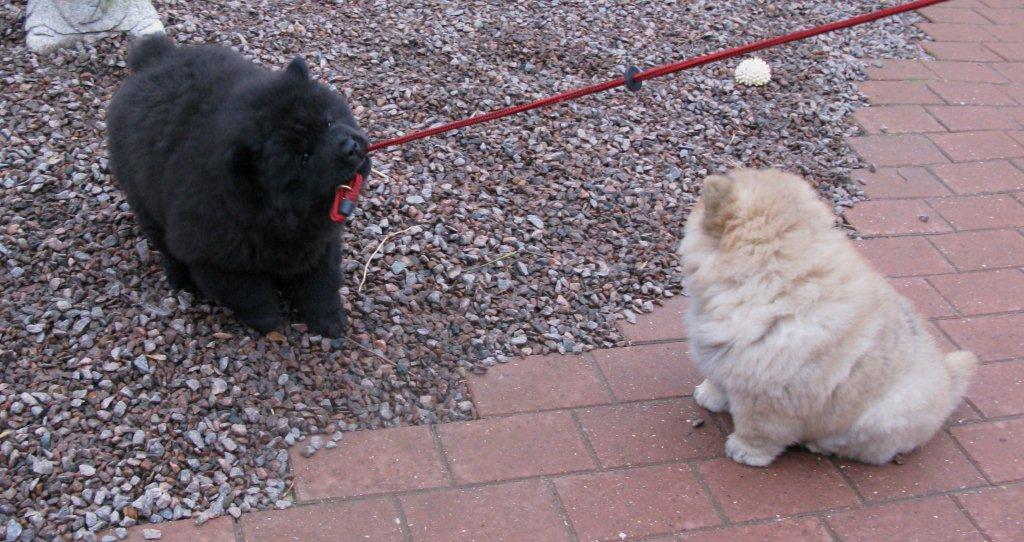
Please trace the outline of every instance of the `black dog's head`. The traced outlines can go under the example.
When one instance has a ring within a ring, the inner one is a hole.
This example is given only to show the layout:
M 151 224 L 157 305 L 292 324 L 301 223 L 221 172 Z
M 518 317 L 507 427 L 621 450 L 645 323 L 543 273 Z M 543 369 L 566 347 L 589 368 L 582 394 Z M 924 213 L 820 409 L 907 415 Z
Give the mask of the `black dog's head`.
M 309 220 L 312 213 L 321 213 L 325 221 L 336 187 L 350 183 L 357 172 L 366 177 L 370 174 L 371 163 L 367 153 L 368 140 L 341 96 L 311 79 L 307 65 L 301 58 L 295 58 L 284 71 L 274 73 L 248 92 L 248 105 L 238 113 L 245 117 L 244 128 L 237 132 L 231 160 L 232 172 L 253 200 L 280 218 L 297 221 Z

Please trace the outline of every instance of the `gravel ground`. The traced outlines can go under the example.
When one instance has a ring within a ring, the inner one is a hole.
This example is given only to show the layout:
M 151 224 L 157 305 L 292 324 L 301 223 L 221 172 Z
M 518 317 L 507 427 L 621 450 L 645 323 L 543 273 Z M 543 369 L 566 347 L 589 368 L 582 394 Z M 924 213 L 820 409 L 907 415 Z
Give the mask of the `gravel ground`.
M 474 418 L 464 378 L 512 355 L 576 351 L 622 344 L 615 321 L 632 318 L 682 290 L 671 253 L 703 176 L 731 165 L 780 165 L 812 177 L 839 208 L 859 197 L 847 174 L 856 164 L 843 139 L 855 131 L 846 116 L 862 101 L 853 83 L 863 75 L 859 58 L 920 56 L 909 16 L 764 52 L 777 77 L 764 89 L 737 88 L 729 77 L 735 61 L 648 83 L 639 94 L 617 91 L 380 153 L 374 177 L 346 236 L 347 299 L 353 329 L 343 342 L 308 336 L 296 325 L 271 338 L 255 338 L 222 310 L 171 293 L 107 170 L 103 109 L 124 75 L 124 37 L 112 38 L 42 59 L 25 52 L 21 27 L 26 2 L 18 0 L 0 7 L 0 209 L 0 538 L 86 538 L 105 527 L 289 506 L 288 445 L 301 441 L 306 453 L 333 440 L 305 437 L 367 428 Z M 749 0 L 661 2 L 476 2 L 424 1 L 306 2 L 256 1 L 156 2 L 177 41 L 227 43 L 260 62 L 282 67 L 295 53 L 307 56 L 316 75 L 347 93 L 357 115 L 376 138 L 617 76 L 629 63 L 645 67 L 896 3 L 862 0 L 843 2 Z M 361 287 L 363 266 L 379 247 Z

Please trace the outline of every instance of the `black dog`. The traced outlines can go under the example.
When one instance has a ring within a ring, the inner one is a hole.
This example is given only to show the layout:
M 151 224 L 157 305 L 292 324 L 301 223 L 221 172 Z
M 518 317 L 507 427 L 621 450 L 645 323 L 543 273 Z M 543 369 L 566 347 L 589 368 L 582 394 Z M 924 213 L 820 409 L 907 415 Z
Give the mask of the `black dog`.
M 278 289 L 293 303 L 312 333 L 338 337 L 345 329 L 345 316 L 340 297 L 340 265 L 339 226 L 328 218 L 335 190 L 358 173 L 368 177 L 371 165 L 366 153 L 367 141 L 342 97 L 310 79 L 305 61 L 297 57 L 282 71 L 272 72 L 256 66 L 229 49 L 218 47 L 176 47 L 169 38 L 161 35 L 143 38 L 131 50 L 128 63 L 133 73 L 115 95 L 109 108 L 108 129 L 111 167 L 145 235 L 159 251 L 171 287 L 193 289 L 228 306 L 243 321 L 263 334 L 277 327 L 280 319 Z

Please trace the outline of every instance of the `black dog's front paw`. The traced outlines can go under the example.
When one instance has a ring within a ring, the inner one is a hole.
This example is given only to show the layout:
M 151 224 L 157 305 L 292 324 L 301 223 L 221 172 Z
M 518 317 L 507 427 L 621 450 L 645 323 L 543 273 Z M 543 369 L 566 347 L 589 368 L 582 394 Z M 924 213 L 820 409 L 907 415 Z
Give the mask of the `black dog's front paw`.
M 340 310 L 330 316 L 310 318 L 307 324 L 310 334 L 333 338 L 339 338 L 343 336 L 347 326 L 347 318 L 344 311 Z
M 236 312 L 237 317 L 244 323 L 261 334 L 266 334 L 274 330 L 279 326 L 281 318 L 279 313 L 275 312 L 269 312 L 257 314 L 242 314 Z
M 164 270 L 166 279 L 170 287 L 174 291 L 187 291 L 195 295 L 200 294 L 199 289 L 193 280 L 188 268 L 183 264 L 166 256 L 162 256 L 161 263 Z

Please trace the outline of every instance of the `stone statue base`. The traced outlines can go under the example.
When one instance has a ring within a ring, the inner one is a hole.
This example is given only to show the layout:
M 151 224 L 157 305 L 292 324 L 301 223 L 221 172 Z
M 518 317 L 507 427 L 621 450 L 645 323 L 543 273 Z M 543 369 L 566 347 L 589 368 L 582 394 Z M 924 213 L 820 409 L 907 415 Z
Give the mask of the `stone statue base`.
M 97 36 L 118 32 L 127 32 L 134 36 L 163 32 L 164 28 L 155 9 L 149 0 L 29 0 L 25 25 L 27 46 L 34 52 L 46 53 L 81 40 L 87 36 Z

